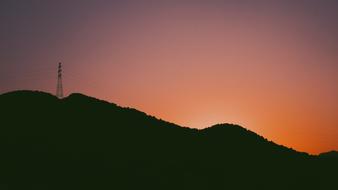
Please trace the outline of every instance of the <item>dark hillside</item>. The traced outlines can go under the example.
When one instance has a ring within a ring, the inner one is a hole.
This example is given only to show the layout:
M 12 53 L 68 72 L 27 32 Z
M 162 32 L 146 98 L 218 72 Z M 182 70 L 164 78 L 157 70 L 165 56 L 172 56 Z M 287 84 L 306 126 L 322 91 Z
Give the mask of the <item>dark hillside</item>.
M 267 140 L 253 132 L 236 125 L 228 124 L 220 124 L 201 130 L 186 128 L 161 120 L 131 108 L 123 108 L 116 105 L 80 94 L 73 94 L 61 100 L 47 93 L 27 91 L 20 91 L 0 95 L 1 122 L 0 133 L 0 189 L 98 189 L 242 189 L 334 189 L 338 188 L 336 183 L 338 167 L 338 157 L 325 155 L 313 156 L 281 146 Z

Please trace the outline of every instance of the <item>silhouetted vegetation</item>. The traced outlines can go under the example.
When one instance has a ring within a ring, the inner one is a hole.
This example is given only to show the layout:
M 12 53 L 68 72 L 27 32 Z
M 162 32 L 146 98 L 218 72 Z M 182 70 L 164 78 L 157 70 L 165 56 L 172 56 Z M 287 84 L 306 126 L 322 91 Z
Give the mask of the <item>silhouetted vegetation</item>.
M 60 100 L 53 96 L 42 92 L 20 91 L 0 95 L 1 116 L 0 139 L 0 189 L 18 190 L 37 189 L 45 190 L 50 189 L 61 190 L 88 189 L 92 190 L 111 189 L 171 189 L 190 189 L 194 190 L 203 189 L 332 189 L 338 189 L 337 180 L 338 163 L 337 152 L 329 153 L 316 156 L 305 154 L 273 143 L 254 133 L 239 126 L 228 124 L 221 124 L 202 130 L 185 128 L 160 120 L 134 109 L 120 107 L 116 105 L 79 94 L 73 94 L 64 99 Z

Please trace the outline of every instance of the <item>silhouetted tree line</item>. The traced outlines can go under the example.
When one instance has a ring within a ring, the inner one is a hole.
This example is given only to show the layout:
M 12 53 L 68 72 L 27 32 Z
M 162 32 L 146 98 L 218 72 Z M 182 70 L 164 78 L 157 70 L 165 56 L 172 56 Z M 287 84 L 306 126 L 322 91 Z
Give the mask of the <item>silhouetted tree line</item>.
M 185 128 L 161 120 L 134 109 L 120 107 L 116 105 L 79 94 L 73 94 L 62 100 L 42 92 L 20 91 L 0 95 L 1 116 L 0 139 L 0 189 L 16 190 L 29 189 L 54 190 L 95 189 L 190 189 L 194 190 L 207 189 L 338 189 L 337 179 L 338 163 L 337 152 L 332 152 L 316 156 L 305 154 L 273 143 L 254 133 L 239 126 L 230 124 L 221 124 L 202 130 Z

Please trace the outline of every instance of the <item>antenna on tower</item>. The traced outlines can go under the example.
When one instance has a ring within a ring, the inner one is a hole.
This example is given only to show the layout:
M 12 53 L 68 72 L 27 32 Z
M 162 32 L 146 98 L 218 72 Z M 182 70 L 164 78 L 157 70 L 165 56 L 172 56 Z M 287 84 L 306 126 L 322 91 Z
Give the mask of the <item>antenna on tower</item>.
M 58 75 L 57 84 L 56 97 L 61 99 L 62 97 L 63 99 L 63 92 L 62 77 L 62 66 L 61 61 L 58 65 Z

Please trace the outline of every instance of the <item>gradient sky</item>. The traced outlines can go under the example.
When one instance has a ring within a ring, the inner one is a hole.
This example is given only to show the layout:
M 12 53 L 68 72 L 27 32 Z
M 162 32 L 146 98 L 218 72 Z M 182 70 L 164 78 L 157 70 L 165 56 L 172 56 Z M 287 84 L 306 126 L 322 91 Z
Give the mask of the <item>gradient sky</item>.
M 188 127 L 201 128 L 224 122 L 239 124 L 269 139 L 297 150 L 316 154 L 338 148 L 338 1 L 322 0 L 278 0 L 255 1 L 251 0 L 211 1 L 186 0 L 150 1 L 66 0 L 0 0 L 0 93 L 21 89 L 43 90 L 54 94 L 56 86 L 56 74 L 58 61 L 64 64 L 64 88 L 66 94 L 79 92 L 125 106 L 133 107 L 160 118 Z

